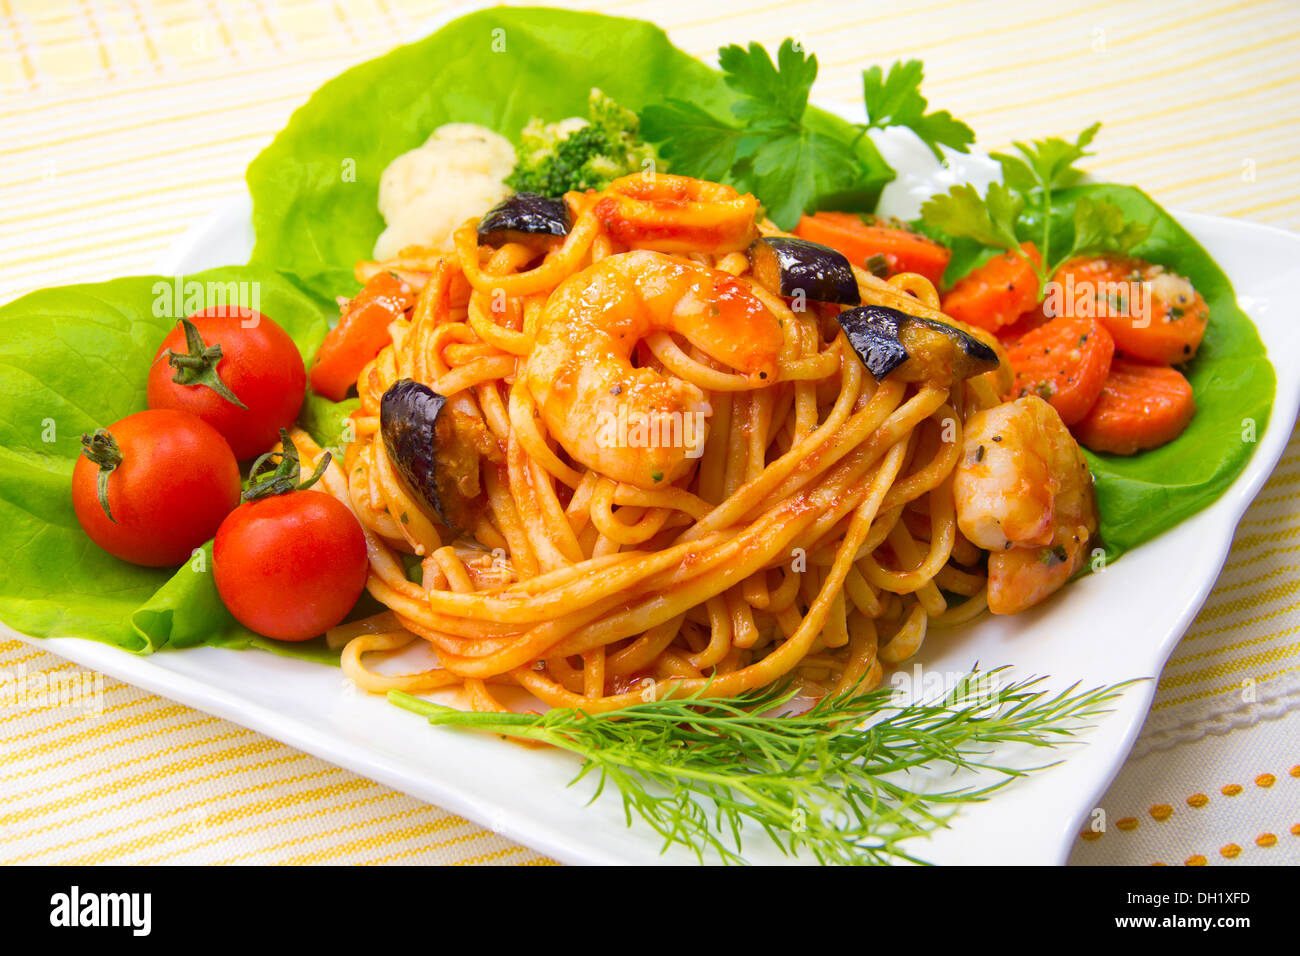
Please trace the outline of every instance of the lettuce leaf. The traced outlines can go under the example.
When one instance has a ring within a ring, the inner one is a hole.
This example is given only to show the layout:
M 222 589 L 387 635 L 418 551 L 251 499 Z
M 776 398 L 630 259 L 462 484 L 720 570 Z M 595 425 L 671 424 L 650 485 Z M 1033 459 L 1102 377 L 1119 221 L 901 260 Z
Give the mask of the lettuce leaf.
M 258 308 L 288 331 L 305 359 L 313 354 L 327 330 L 326 306 L 274 271 L 234 266 L 185 277 L 178 305 L 174 278 L 143 276 L 41 290 L 0 307 L 0 620 L 27 635 L 91 637 L 138 653 L 203 644 L 237 647 L 256 646 L 313 658 L 337 659 L 320 641 L 294 645 L 268 641 L 239 626 L 222 605 L 212 581 L 210 555 L 177 571 L 136 567 L 104 553 L 83 534 L 71 507 L 70 485 L 81 434 L 145 408 L 146 376 L 158 346 L 180 315 L 192 311 L 188 296 L 221 288 L 229 301 Z M 336 442 L 342 409 L 313 395 L 307 425 L 319 441 Z
M 242 649 L 254 647 L 280 654 L 328 663 L 337 663 L 339 652 L 329 649 L 322 638 L 297 643 L 275 641 L 258 635 L 239 624 L 222 603 L 212 576 L 212 542 L 204 546 L 203 556 L 184 565 L 128 617 L 131 633 L 126 648 L 146 655 L 161 649 L 181 649 L 203 645 Z
M 334 402 L 309 390 L 299 415 L 299 424 L 306 431 L 324 448 L 341 454 L 343 447 L 346 443 L 343 439 L 343 430 L 350 415 L 359 405 L 359 399 L 352 397 L 339 402 Z
M 1182 367 L 1194 390 L 1198 411 L 1184 434 L 1166 446 L 1131 456 L 1086 453 L 1095 476 L 1100 519 L 1100 535 L 1110 560 L 1168 529 L 1214 502 L 1245 467 L 1268 421 L 1276 385 L 1274 372 L 1254 325 L 1239 308 L 1230 281 L 1205 250 L 1168 212 L 1137 187 L 1088 183 L 1054 193 L 1052 208 L 1053 245 L 1068 249 L 1073 236 L 1075 207 L 1082 200 L 1107 200 L 1122 210 L 1125 220 L 1151 224 L 1151 233 L 1130 254 L 1166 266 L 1190 279 L 1210 307 L 1210 319 L 1203 343 L 1192 361 Z M 951 282 L 980 265 L 994 251 L 967 239 L 954 243 L 954 256 L 944 280 Z M 1027 214 L 1018 221 L 1018 239 L 1034 239 L 1041 235 L 1041 222 Z
M 423 143 L 436 127 L 447 122 L 478 122 L 517 142 L 522 128 L 534 115 L 548 122 L 586 113 L 591 88 L 597 87 L 627 109 L 640 112 L 645 106 L 672 98 L 687 100 L 713 116 L 729 116 L 740 95 L 725 84 L 722 75 L 671 44 L 661 29 L 647 22 L 557 9 L 499 8 L 474 12 L 451 23 L 429 37 L 351 69 L 321 87 L 247 170 L 256 240 L 252 261 L 295 274 L 313 293 L 327 297 L 350 294 L 358 287 L 352 272 L 355 261 L 369 258 L 384 223 L 377 210 L 378 182 L 383 169 L 394 157 Z M 858 137 L 855 150 L 865 172 L 853 208 L 869 209 L 892 173 L 867 137 Z M 803 121 L 811 132 L 832 134 L 837 141 L 856 138 L 850 123 L 812 108 Z M 785 200 L 781 195 L 762 195 L 758 197 L 775 208 Z

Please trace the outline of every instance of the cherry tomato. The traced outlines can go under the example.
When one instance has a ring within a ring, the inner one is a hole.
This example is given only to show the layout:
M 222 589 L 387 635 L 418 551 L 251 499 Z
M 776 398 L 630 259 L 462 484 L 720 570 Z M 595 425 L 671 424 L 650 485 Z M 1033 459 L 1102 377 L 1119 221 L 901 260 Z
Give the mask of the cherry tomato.
M 181 323 L 163 340 L 150 371 L 146 397 L 151 408 L 171 408 L 191 412 L 213 426 L 226 438 L 237 459 L 245 460 L 269 449 L 275 443 L 280 428 L 291 426 L 300 411 L 305 395 L 306 374 L 302 358 L 290 336 L 270 318 L 251 310 L 218 307 L 199 312 Z
M 367 550 L 362 528 L 350 510 L 329 494 L 313 490 L 296 490 L 240 504 L 221 525 L 214 542 L 214 577 L 221 598 L 236 619 L 254 632 L 283 641 L 300 641 L 315 637 L 342 621 L 362 593 L 368 573 Z
M 137 564 L 156 567 L 175 566 L 189 559 L 192 552 L 214 535 L 222 521 L 240 502 L 240 473 L 234 454 L 221 434 L 193 414 L 168 409 L 137 412 L 82 440 L 87 447 L 73 468 L 72 493 L 75 515 L 88 536 L 101 548 L 119 558 Z M 99 494 L 102 486 L 110 515 L 105 510 Z

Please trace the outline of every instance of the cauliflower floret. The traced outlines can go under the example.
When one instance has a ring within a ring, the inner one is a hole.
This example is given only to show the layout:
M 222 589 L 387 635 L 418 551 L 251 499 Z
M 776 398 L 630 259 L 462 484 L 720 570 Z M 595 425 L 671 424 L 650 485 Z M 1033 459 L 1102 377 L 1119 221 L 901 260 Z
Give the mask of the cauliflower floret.
M 378 206 L 387 226 L 374 245 L 374 255 L 377 260 L 392 258 L 408 246 L 416 245 L 451 251 L 453 231 L 470 218 L 479 216 L 512 193 L 504 181 L 516 164 L 514 149 L 508 140 L 486 127 L 466 122 L 439 126 L 422 146 L 396 157 L 385 169 L 380 180 Z

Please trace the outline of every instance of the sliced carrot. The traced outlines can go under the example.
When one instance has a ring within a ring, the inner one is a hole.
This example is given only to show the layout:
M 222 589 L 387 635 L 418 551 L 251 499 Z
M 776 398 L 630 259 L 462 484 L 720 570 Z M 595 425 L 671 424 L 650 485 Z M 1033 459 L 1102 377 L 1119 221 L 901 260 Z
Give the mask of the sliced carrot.
M 388 326 L 414 304 L 415 294 L 409 285 L 389 272 L 381 272 L 376 274 L 347 305 L 337 325 L 327 334 L 318 351 L 310 373 L 311 386 L 314 391 L 334 401 L 343 400 L 363 369 L 389 342 Z
M 1040 254 L 1032 243 L 1027 242 L 1020 245 L 1024 254 L 1009 252 L 993 258 L 958 281 L 942 299 L 942 310 L 953 318 L 994 332 L 1017 321 L 1020 316 L 1038 304 L 1040 286 L 1035 269 L 1041 262 Z
M 1148 365 L 1116 358 L 1096 404 L 1072 429 L 1080 443 L 1093 451 L 1127 455 L 1166 444 L 1182 434 L 1196 412 L 1192 386 L 1183 375 L 1168 366 Z
M 1208 305 L 1185 278 L 1144 260 L 1117 256 L 1095 256 L 1070 259 L 1057 270 L 1045 301 L 1059 314 L 1094 315 L 1109 329 L 1121 353 L 1143 360 L 1170 364 L 1188 361 L 1198 349 L 1209 319 Z
M 997 338 L 1005 344 L 1009 346 L 1029 332 L 1047 323 L 1055 317 L 1043 310 L 1045 303 L 1040 303 L 1036 307 L 1020 315 L 1013 323 L 1002 327 L 996 331 Z
M 1051 404 L 1068 427 L 1083 418 L 1098 399 L 1111 366 L 1115 343 L 1107 330 L 1094 319 L 1078 319 L 1061 317 L 1029 331 L 1007 350 L 1008 360 L 1014 373 L 1013 394 L 1017 396 L 1036 394 Z
M 799 237 L 828 246 L 844 254 L 856 267 L 865 268 L 868 260 L 877 255 L 883 257 L 890 275 L 906 272 L 916 272 L 938 286 L 951 257 L 951 252 L 948 248 L 924 235 L 905 229 L 866 222 L 856 214 L 840 212 L 819 212 L 812 216 L 803 216 L 794 233 Z

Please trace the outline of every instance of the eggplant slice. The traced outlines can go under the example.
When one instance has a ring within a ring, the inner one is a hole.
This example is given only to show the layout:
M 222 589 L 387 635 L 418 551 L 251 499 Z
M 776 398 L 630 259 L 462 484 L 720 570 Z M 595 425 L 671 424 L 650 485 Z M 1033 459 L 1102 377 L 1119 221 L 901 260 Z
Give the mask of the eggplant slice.
M 751 244 L 749 253 L 753 275 L 760 284 L 774 293 L 789 298 L 802 294 L 806 299 L 843 305 L 855 306 L 861 302 L 858 286 L 848 259 L 842 253 L 823 245 L 798 238 L 784 237 L 763 237 Z
M 382 396 L 380 408 L 381 433 L 389 460 L 411 492 L 453 531 L 463 532 L 473 529 L 474 511 L 470 504 L 481 493 L 478 451 L 459 435 L 445 397 L 426 386 L 409 379 L 395 381 Z
M 526 192 L 512 195 L 496 205 L 483 216 L 477 228 L 479 241 L 494 245 L 540 236 L 567 236 L 571 227 L 568 209 L 564 201 Z
M 869 372 L 879 381 L 890 375 L 903 382 L 930 382 L 946 385 L 998 368 L 1000 362 L 997 353 L 988 345 L 967 332 L 945 323 L 914 316 L 886 306 L 868 305 L 840 312 L 838 319 L 850 343 Z

